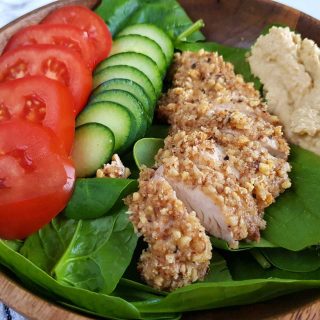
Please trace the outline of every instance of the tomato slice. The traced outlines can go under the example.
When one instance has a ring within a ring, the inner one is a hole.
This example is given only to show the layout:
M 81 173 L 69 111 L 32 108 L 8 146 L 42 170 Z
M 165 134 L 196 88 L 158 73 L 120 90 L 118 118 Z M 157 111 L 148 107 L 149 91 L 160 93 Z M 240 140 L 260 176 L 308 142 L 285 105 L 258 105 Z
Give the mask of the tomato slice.
M 32 45 L 18 48 L 6 53 L 0 57 L 0 82 L 22 78 L 31 75 L 43 75 L 47 77 L 58 81 L 69 88 L 75 103 L 75 113 L 77 114 L 84 106 L 91 91 L 92 85 L 92 77 L 90 72 L 79 55 L 70 49 L 60 47 L 53 45 L 46 45 Z
M 90 43 L 89 44 L 88 36 L 75 26 L 63 24 L 56 25 L 33 25 L 22 29 L 14 35 L 8 42 L 4 50 L 6 52 L 25 45 L 44 44 L 52 44 L 70 48 L 80 54 L 90 70 L 92 70 L 94 66 L 94 60 L 92 54 Z
M 66 6 L 58 9 L 49 14 L 42 22 L 48 24 L 70 24 L 75 26 L 79 28 L 87 34 L 90 40 L 90 42 L 94 50 L 96 64 L 105 59 L 109 54 L 111 49 L 112 43 L 112 36 L 107 26 L 102 18 L 92 11 L 87 8 L 83 6 Z
M 0 238 L 11 239 L 22 239 L 39 229 L 57 215 L 66 205 L 71 195 L 75 179 L 75 171 L 72 163 L 60 147 L 56 137 L 52 131 L 40 125 L 21 120 L 12 120 L 0 124 Z
M 67 153 L 69 154 L 73 143 L 75 127 L 74 106 L 74 101 L 68 89 L 63 85 L 57 81 L 52 80 L 42 76 L 31 76 L 1 83 L 0 84 L 0 124 L 7 120 L 19 118 L 32 122 L 41 124 L 53 130 L 61 142 Z

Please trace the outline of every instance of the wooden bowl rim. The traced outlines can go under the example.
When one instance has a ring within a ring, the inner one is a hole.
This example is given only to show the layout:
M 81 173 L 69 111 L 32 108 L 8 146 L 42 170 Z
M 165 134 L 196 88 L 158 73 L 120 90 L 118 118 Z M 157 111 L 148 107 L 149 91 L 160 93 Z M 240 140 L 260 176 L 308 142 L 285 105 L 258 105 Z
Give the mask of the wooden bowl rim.
M 0 300 L 14 310 L 31 320 L 50 319 L 78 320 L 95 319 L 87 315 L 83 315 L 67 308 L 54 302 L 46 300 L 45 298 L 37 295 L 28 290 L 20 283 L 15 280 L 7 273 L 0 270 L 0 281 L 1 285 L 0 292 Z M 0 50 L 0 52 L 5 44 L 1 38 L 1 34 L 8 32 L 7 39 L 13 34 L 9 32 L 18 24 L 27 20 L 27 24 L 32 24 L 29 17 L 34 17 L 43 12 L 49 13 L 54 8 L 63 6 L 72 3 L 91 3 L 96 2 L 94 6 L 98 6 L 101 0 L 57 0 L 44 6 L 43 6 L 23 15 L 15 20 L 0 28 Z M 250 0 L 252 1 L 288 11 L 294 12 L 313 24 L 320 25 L 320 21 L 313 17 L 290 6 L 269 0 Z M 319 304 L 318 309 L 320 315 L 320 297 L 319 292 L 313 290 L 312 294 L 306 297 L 301 305 L 297 306 L 291 311 L 308 310 L 315 304 Z M 287 311 L 276 314 L 271 319 L 287 319 Z M 203 310 L 203 312 L 210 312 L 210 310 Z M 227 311 L 228 308 L 220 308 Z M 252 304 L 253 309 L 256 304 Z

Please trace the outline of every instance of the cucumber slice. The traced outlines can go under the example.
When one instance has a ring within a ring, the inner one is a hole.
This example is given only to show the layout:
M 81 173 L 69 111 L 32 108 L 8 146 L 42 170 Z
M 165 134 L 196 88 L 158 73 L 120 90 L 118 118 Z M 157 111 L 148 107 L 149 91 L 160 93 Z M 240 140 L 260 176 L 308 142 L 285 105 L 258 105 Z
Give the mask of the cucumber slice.
M 91 104 L 89 108 L 85 108 L 79 115 L 76 120 L 76 127 L 80 126 L 86 123 L 93 123 L 93 122 L 102 124 L 110 128 L 113 133 L 115 137 L 115 142 L 114 151 L 119 152 L 124 150 L 133 142 L 136 135 L 136 126 L 135 119 L 132 114 L 128 109 L 121 105 L 113 102 L 97 102 Z
M 153 114 L 153 107 L 145 91 L 140 85 L 133 81 L 125 79 L 114 79 L 105 82 L 98 86 L 92 93 L 91 98 L 92 98 L 99 93 L 103 91 L 108 90 L 117 89 L 126 91 L 130 93 L 136 97 L 142 104 L 143 105 L 145 110 L 148 110 L 148 114 L 154 115 Z
M 146 37 L 138 35 L 128 35 L 126 36 L 117 37 L 113 43 L 111 51 L 110 56 L 120 53 L 127 52 L 135 52 L 144 54 L 151 58 L 157 65 L 163 78 L 165 74 L 167 66 L 166 58 L 159 45 L 154 41 Z
M 163 30 L 152 24 L 136 24 L 127 27 L 120 32 L 117 36 L 131 35 L 135 34 L 147 37 L 155 41 L 161 48 L 166 58 L 167 65 L 170 65 L 171 63 L 174 51 L 174 47 L 171 39 Z
M 153 60 L 147 56 L 143 54 L 134 52 L 126 52 L 124 53 L 119 53 L 112 56 L 100 63 L 95 72 L 98 72 L 103 69 L 110 66 L 121 65 L 127 65 L 136 68 L 142 72 L 148 77 L 152 84 L 158 97 L 161 92 L 162 88 L 162 78 L 159 69 Z
M 74 162 L 77 177 L 86 177 L 93 176 L 99 168 L 110 160 L 113 154 L 115 139 L 113 132 L 107 127 L 98 123 L 87 123 L 76 128 L 74 144 L 72 152 L 72 158 Z
M 133 67 L 122 65 L 120 66 L 114 66 L 108 67 L 100 71 L 94 75 L 93 80 L 93 87 L 96 88 L 102 83 L 107 81 L 113 79 L 121 78 L 134 81 L 138 84 L 144 89 L 148 96 L 151 102 L 151 104 L 154 108 L 156 101 L 156 95 L 152 84 L 148 78 L 144 73 Z
M 137 129 L 137 135 L 134 139 L 139 139 L 145 135 L 147 128 L 151 124 L 151 120 L 150 115 L 148 115 L 144 112 L 143 105 L 131 94 L 123 90 L 107 90 L 98 94 L 90 100 L 88 107 L 96 102 L 108 101 L 113 102 L 120 104 L 132 112 L 133 116 L 135 117 Z

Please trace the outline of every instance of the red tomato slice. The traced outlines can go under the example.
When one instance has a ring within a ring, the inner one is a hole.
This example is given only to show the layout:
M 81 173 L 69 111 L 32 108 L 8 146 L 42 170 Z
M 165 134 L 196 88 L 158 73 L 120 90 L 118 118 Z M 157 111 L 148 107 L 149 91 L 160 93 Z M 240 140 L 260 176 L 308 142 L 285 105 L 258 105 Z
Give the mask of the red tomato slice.
M 42 76 L 31 76 L 1 83 L 0 84 L 0 124 L 5 121 L 17 118 L 24 119 L 28 121 L 41 124 L 53 130 L 61 142 L 67 153 L 69 154 L 73 143 L 75 127 L 74 106 L 73 99 L 68 89 L 57 81 L 52 80 Z
M 66 205 L 71 195 L 75 179 L 75 172 L 74 167 L 62 148 L 60 148 L 56 137 L 52 131 L 39 125 L 20 120 L 11 120 L 0 125 L 0 238 L 11 239 L 22 239 L 39 229 L 57 215 Z
M 39 44 L 52 44 L 70 48 L 80 54 L 90 70 L 92 70 L 95 64 L 88 36 L 75 26 L 62 24 L 56 25 L 33 25 L 22 29 L 13 36 L 8 42 L 4 50 L 6 52 L 21 46 Z
M 112 43 L 112 36 L 107 26 L 102 18 L 92 11 L 85 7 L 81 6 L 65 6 L 54 11 L 47 16 L 41 23 L 60 24 L 70 24 L 75 26 L 79 28 L 87 34 L 94 49 L 94 54 L 96 59 L 96 63 L 98 63 L 105 59 L 109 54 L 111 49 Z
M 91 91 L 92 85 L 92 77 L 90 72 L 84 63 L 81 57 L 73 51 L 69 49 L 60 47 L 53 45 L 46 45 L 33 45 L 18 48 L 6 53 L 0 57 L 0 82 L 8 80 L 12 80 L 25 77 L 31 75 L 43 75 L 51 79 L 57 80 L 68 87 L 73 97 L 75 104 L 75 113 L 77 114 L 84 106 Z

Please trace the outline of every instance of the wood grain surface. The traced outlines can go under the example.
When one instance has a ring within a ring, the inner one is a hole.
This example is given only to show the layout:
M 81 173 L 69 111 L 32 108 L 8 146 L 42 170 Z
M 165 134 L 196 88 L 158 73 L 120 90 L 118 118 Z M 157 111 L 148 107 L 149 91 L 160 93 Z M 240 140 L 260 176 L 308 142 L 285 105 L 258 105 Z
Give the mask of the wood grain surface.
M 0 271 L 0 282 L 1 286 L 0 291 L 0 300 L 11 308 L 27 318 L 28 319 L 33 320 L 81 320 L 94 319 L 87 316 L 83 316 L 73 312 L 58 305 L 48 301 L 26 290 L 19 284 L 13 280 L 6 274 Z
M 206 24 L 204 31 L 207 39 L 234 46 L 247 47 L 251 45 L 266 25 L 275 23 L 287 25 L 296 30 L 304 36 L 313 39 L 320 45 L 320 25 L 319 21 L 296 10 L 268 0 L 179 0 L 193 20 L 202 18 Z M 245 306 L 189 313 L 184 315 L 183 319 L 188 320 L 195 319 L 236 320 L 316 320 L 320 319 L 320 290 L 309 290 L 262 303 Z M 81 315 L 37 296 L 25 289 L 7 274 L 0 271 L 0 300 L 29 319 L 40 320 L 77 320 L 94 319 L 89 316 Z M 82 4 L 92 8 L 100 1 L 94 0 L 61 0 L 35 11 L 0 29 L 0 50 L 1 52 L 8 38 L 15 32 L 24 26 L 37 23 L 51 11 L 58 7 L 68 4 Z
M 264 27 L 271 24 L 279 24 L 286 25 L 296 30 L 304 36 L 309 38 L 320 44 L 320 22 L 317 20 L 299 11 L 276 2 L 268 0 L 178 0 L 187 10 L 188 14 L 193 20 L 202 19 L 206 22 L 204 33 L 207 39 L 228 45 L 247 48 L 253 43 L 260 34 Z

